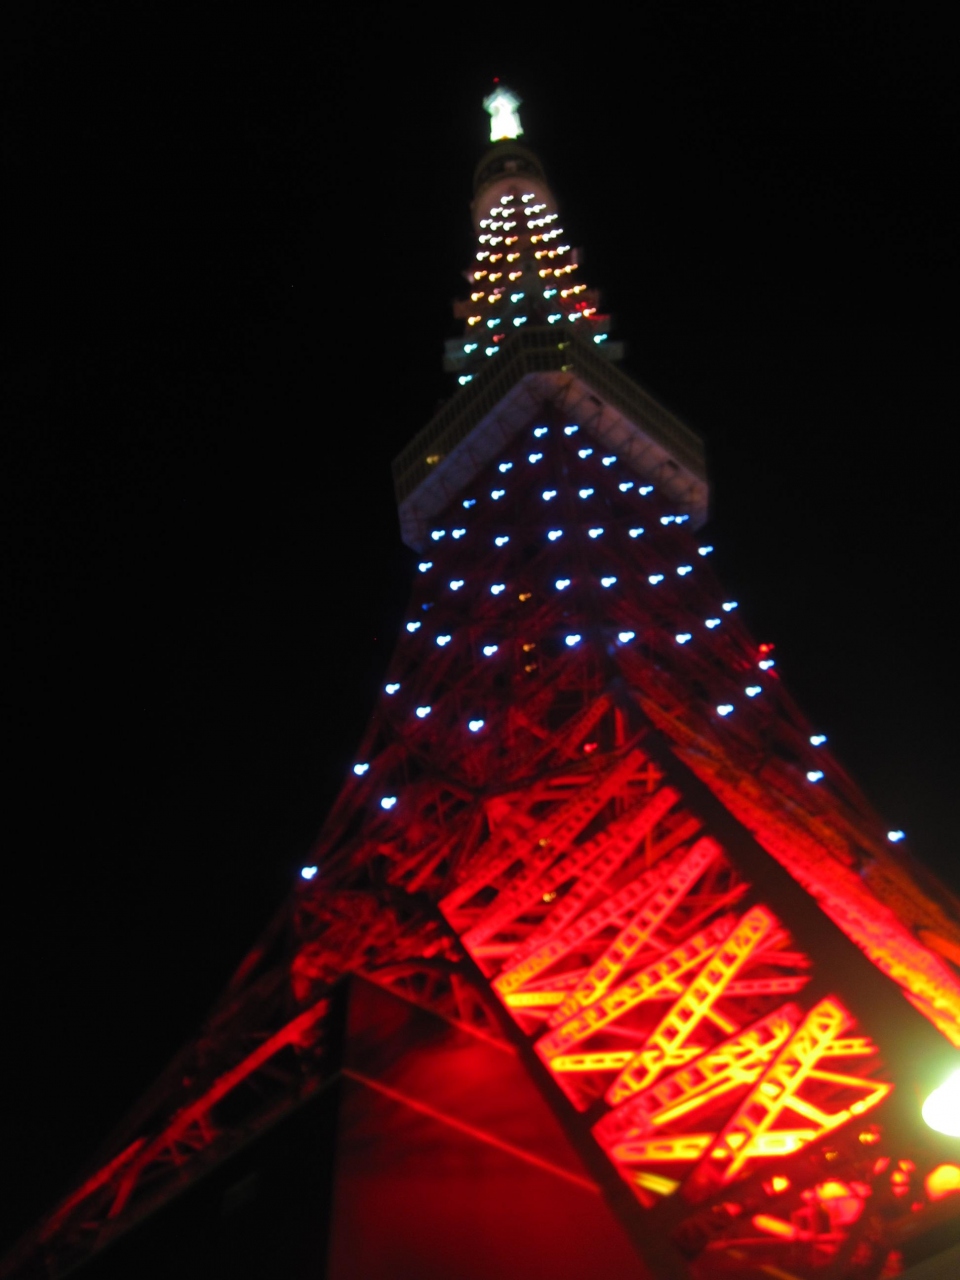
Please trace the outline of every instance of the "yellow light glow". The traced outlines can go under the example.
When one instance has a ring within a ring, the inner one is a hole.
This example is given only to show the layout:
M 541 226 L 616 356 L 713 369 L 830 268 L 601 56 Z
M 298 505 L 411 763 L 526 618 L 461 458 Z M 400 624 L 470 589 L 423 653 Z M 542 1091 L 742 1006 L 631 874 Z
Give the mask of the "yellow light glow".
M 960 1192 L 960 1168 L 952 1164 L 942 1164 L 930 1172 L 925 1179 L 925 1188 L 930 1199 L 935 1201 Z
M 938 1132 L 951 1137 L 960 1137 L 960 1069 L 958 1069 L 941 1085 L 928 1096 L 922 1107 L 922 1117 L 928 1126 Z

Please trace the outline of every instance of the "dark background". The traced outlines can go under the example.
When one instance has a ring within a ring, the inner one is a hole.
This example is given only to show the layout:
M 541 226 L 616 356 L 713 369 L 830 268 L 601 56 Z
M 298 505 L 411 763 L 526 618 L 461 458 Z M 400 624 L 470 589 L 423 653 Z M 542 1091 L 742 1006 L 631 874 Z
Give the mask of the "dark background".
M 714 484 L 716 564 L 760 639 L 776 641 L 780 672 L 889 823 L 907 829 L 913 849 L 958 889 L 953 610 L 956 579 L 955 488 L 957 47 L 932 6 L 828 3 L 450 9 L 213 4 L 40 6 L 3 40 L 6 308 L 3 441 L 5 826 L 2 980 L 4 1240 L 43 1211 L 198 1022 L 297 874 L 359 738 L 403 611 L 411 557 L 399 543 L 388 463 L 450 391 L 439 360 L 471 251 L 470 176 L 486 140 L 481 100 L 496 74 L 524 97 L 525 140 L 541 154 L 573 243 L 585 246 L 585 279 L 602 287 L 630 351 L 625 368 L 706 438 Z

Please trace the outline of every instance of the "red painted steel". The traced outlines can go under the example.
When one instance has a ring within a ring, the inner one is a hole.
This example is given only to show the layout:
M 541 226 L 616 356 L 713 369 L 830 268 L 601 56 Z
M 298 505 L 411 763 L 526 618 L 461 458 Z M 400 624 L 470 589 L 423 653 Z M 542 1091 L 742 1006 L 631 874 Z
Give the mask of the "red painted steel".
M 960 981 L 946 956 L 960 953 L 956 904 L 945 892 L 937 902 L 883 840 L 883 826 L 805 720 L 713 574 L 684 513 L 612 456 L 557 400 L 539 405 L 430 528 L 400 639 L 356 760 L 310 860 L 319 870 L 299 887 L 197 1036 L 114 1140 L 107 1156 L 3 1265 L 2 1276 L 60 1276 L 333 1078 L 325 1018 L 340 979 L 355 973 L 481 1037 L 514 1045 L 643 1248 L 655 1235 L 662 1273 L 710 1280 L 727 1274 L 877 1277 L 933 1202 L 922 1186 L 945 1159 L 897 1109 L 907 1068 L 900 1038 L 872 1031 L 899 1018 L 904 1040 L 935 1030 L 960 1045 Z M 876 971 L 894 1011 L 885 1023 L 856 985 Z M 796 903 L 813 912 L 832 955 L 853 955 L 847 973 L 819 962 L 818 935 Z M 775 871 L 772 896 L 757 886 L 758 856 Z M 921 929 L 942 941 L 937 954 L 920 941 Z

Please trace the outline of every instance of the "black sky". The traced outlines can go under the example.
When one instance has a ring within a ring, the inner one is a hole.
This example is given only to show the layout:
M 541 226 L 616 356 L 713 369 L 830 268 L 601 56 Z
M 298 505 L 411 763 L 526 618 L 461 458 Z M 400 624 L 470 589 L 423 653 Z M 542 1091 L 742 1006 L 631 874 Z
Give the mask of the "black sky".
M 366 719 L 405 604 L 410 556 L 399 543 L 388 463 L 450 391 L 438 363 L 470 252 L 469 181 L 485 140 L 480 101 L 495 73 L 522 94 L 526 139 L 540 154 L 591 283 L 601 287 L 630 349 L 626 369 L 706 438 L 713 480 L 716 563 L 759 638 L 775 641 L 782 675 L 883 815 L 910 833 L 913 849 L 960 890 L 953 614 L 955 555 L 957 51 L 952 31 L 916 5 L 677 3 L 570 10 L 540 4 L 428 15 L 424 9 L 209 5 L 41 6 L 6 41 L 4 76 L 8 292 L 4 422 L 6 831 L 3 956 L 5 1240 L 43 1209 L 187 1036 L 284 894 L 328 808 Z

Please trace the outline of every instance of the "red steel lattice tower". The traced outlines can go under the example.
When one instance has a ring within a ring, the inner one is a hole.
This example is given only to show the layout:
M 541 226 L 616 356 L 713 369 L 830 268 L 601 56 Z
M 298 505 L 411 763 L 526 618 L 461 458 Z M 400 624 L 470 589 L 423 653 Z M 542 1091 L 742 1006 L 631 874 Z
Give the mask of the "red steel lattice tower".
M 536 157 L 516 141 L 516 99 L 499 89 L 486 104 L 503 135 L 477 167 L 474 216 L 479 243 L 463 304 L 464 336 L 448 343 L 446 362 L 461 387 L 394 464 L 402 537 L 420 556 L 404 628 L 355 763 L 295 894 L 243 965 L 212 1015 L 85 1179 L 8 1258 L 3 1275 L 56 1277 L 83 1263 L 340 1081 L 341 1099 L 329 1242 L 316 1275 L 734 1276 L 879 1280 L 956 1240 L 960 1149 L 922 1124 L 919 1102 L 945 1075 L 960 1048 L 960 910 L 955 899 L 910 862 L 781 685 L 770 647 L 756 643 L 710 568 L 710 546 L 697 536 L 707 511 L 701 442 L 611 363 L 620 354 L 560 226 L 555 202 Z M 431 1184 L 449 1216 L 479 1214 L 494 1235 L 507 1220 L 484 1151 L 517 1171 L 510 1269 L 466 1238 L 454 1272 L 437 1224 L 417 1236 L 407 1220 L 430 1210 L 382 1172 L 403 1146 L 425 1141 L 410 1116 L 466 1144 Z M 362 1127 L 374 1099 L 408 1121 Z M 395 1267 L 376 1261 L 376 1219 Z M 377 1200 L 359 1244 L 362 1196 Z

